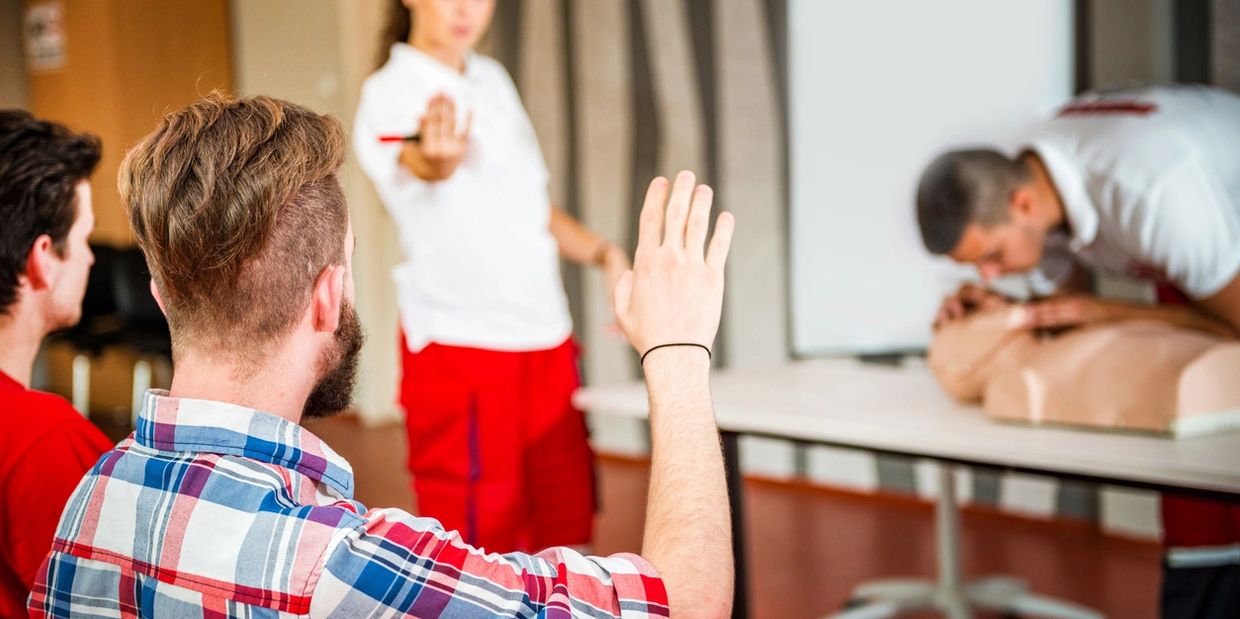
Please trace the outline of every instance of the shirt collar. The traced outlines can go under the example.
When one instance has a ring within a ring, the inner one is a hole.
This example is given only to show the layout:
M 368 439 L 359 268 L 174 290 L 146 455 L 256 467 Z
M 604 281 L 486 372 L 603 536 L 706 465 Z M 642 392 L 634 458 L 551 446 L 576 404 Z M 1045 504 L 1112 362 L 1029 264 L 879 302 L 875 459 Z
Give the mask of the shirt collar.
M 1080 166 L 1070 155 L 1067 146 L 1053 137 L 1047 136 L 1032 140 L 1026 147 L 1039 155 L 1063 203 L 1066 218 L 1070 225 L 1072 238 L 1069 242 L 1069 248 L 1073 251 L 1079 251 L 1093 243 L 1098 233 L 1099 221 L 1098 212 L 1087 191 L 1084 175 Z
M 315 481 L 327 484 L 347 499 L 353 499 L 354 477 L 350 464 L 310 431 L 286 419 L 242 406 L 216 401 L 169 397 L 166 391 L 152 389 L 146 393 L 143 408 L 136 423 L 135 440 L 141 445 L 163 451 L 205 453 L 238 456 L 291 469 Z
M 415 67 L 421 70 L 429 70 L 441 73 L 455 80 L 468 79 L 476 75 L 477 65 L 475 52 L 467 52 L 465 59 L 465 69 L 463 73 L 457 71 L 422 51 L 404 42 L 395 42 L 390 49 L 390 56 L 393 61 L 408 66 Z

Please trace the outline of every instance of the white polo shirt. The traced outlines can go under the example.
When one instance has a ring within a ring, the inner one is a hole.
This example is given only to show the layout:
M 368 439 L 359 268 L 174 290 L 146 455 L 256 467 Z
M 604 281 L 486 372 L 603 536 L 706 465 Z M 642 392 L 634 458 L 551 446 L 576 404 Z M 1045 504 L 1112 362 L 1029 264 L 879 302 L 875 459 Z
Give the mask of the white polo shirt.
M 496 60 L 478 55 L 469 55 L 463 75 L 404 43 L 393 44 L 390 60 L 364 82 L 354 128 L 354 152 L 397 226 L 404 261 L 393 271 L 403 330 L 410 350 L 416 352 L 432 342 L 510 352 L 554 348 L 570 336 L 572 326 L 559 269 L 557 245 L 549 231 L 550 206 L 548 172 L 533 129 L 509 75 Z M 380 143 L 379 136 L 415 134 L 431 97 L 443 91 L 456 101 L 461 128 L 469 111 L 474 112 L 471 136 L 464 159 L 448 180 L 431 183 L 420 180 L 399 163 L 400 142 Z
M 1079 261 L 1096 271 L 1171 283 L 1196 300 L 1213 295 L 1240 273 L 1240 95 L 1202 86 L 1167 86 L 1087 94 L 1066 106 L 1058 116 L 1040 125 L 1023 147 L 1040 155 L 1062 199 L 1072 235 L 1052 235 L 1042 270 L 1047 277 L 1060 283 L 1067 272 L 1060 250 L 1069 252 Z

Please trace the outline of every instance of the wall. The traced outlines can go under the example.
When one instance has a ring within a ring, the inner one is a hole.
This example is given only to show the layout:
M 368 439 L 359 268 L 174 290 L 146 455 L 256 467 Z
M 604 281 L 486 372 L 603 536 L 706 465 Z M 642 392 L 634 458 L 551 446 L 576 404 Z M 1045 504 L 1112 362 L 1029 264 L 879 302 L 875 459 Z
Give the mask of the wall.
M 1213 83 L 1240 93 L 1240 0 L 1211 0 L 1212 20 L 1212 61 Z
M 1091 2 L 1090 35 L 1090 51 L 1092 86 L 1100 87 L 1134 81 L 1148 83 L 1168 82 L 1174 80 L 1174 29 L 1173 0 L 1082 0 Z
M 23 6 L 21 0 L 0 0 L 0 109 L 25 108 L 28 104 L 27 80 L 22 40 L 22 24 Z
M 245 95 L 262 94 L 291 100 L 317 111 L 339 115 L 344 112 L 341 84 L 340 54 L 337 44 L 337 5 L 332 0 L 247 2 L 232 0 L 230 5 L 236 92 Z
M 34 114 L 98 134 L 103 142 L 103 155 L 95 177 L 93 200 L 97 219 L 93 241 L 124 246 L 133 242 L 114 182 L 126 148 L 151 130 L 166 109 L 186 105 L 213 88 L 232 90 L 227 21 L 227 3 L 223 0 L 204 0 L 186 3 L 151 0 L 64 0 L 65 66 L 29 72 L 29 105 Z M 38 0 L 27 0 L 26 6 L 38 4 Z

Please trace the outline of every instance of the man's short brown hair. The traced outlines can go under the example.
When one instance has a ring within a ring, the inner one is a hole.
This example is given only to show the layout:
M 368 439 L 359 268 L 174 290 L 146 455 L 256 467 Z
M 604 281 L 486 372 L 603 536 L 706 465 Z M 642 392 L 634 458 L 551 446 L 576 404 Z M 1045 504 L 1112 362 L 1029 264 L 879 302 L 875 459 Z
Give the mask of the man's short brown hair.
M 229 354 L 247 360 L 258 358 L 280 336 L 289 332 L 309 303 L 315 281 L 326 266 L 342 263 L 348 211 L 337 175 L 346 145 L 339 121 L 291 103 L 267 97 L 235 98 L 217 92 L 164 117 L 157 129 L 127 153 L 119 175 L 121 198 L 165 305 L 175 350 L 192 341 L 194 349 Z

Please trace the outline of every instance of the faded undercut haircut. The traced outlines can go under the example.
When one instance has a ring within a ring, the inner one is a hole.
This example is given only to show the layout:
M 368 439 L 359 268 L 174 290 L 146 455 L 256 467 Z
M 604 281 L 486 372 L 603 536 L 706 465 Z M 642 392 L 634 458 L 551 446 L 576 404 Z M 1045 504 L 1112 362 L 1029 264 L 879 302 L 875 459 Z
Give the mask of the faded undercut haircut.
M 338 120 L 285 101 L 262 96 L 239 99 L 215 92 L 183 109 L 166 114 L 156 129 L 128 152 L 119 173 L 121 199 L 165 305 L 175 352 L 191 342 L 194 349 L 224 354 L 242 362 L 260 359 L 282 335 L 289 333 L 310 302 L 314 283 L 327 266 L 342 263 L 348 211 L 337 174 L 345 152 L 344 134 Z
M 924 245 L 933 254 L 947 254 L 956 248 L 969 224 L 975 223 L 988 228 L 1008 220 L 1008 200 L 1016 188 L 1030 179 L 1030 173 L 1021 162 L 990 149 L 953 150 L 941 155 L 931 162 L 922 174 L 917 190 L 916 205 L 918 222 Z

